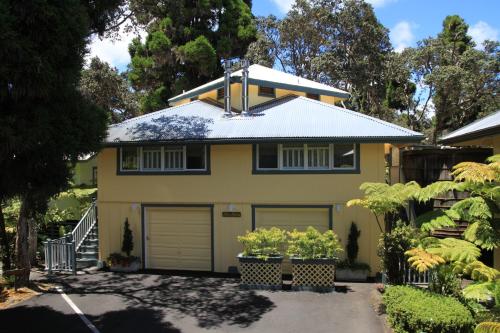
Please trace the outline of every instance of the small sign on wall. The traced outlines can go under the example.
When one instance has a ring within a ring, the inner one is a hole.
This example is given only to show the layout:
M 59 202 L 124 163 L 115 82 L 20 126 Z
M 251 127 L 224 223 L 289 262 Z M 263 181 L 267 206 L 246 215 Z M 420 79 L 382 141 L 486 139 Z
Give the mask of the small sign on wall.
M 228 211 L 224 211 L 223 213 L 222 211 L 222 217 L 241 217 L 241 212 Z

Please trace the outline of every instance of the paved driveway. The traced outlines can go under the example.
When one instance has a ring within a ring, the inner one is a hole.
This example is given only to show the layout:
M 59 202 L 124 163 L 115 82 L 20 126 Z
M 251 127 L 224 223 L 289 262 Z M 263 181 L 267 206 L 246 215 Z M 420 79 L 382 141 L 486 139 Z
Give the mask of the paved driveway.
M 262 291 L 240 290 L 237 279 L 201 276 L 138 274 L 95 273 L 58 278 L 57 282 L 64 286 L 64 291 L 89 320 L 102 332 L 214 332 L 347 332 L 351 333 L 362 332 L 378 333 L 383 331 L 381 321 L 370 305 L 370 294 L 373 289 L 373 284 L 352 283 L 340 284 L 339 291 L 328 293 L 279 291 Z M 90 332 L 88 328 L 58 293 L 42 295 L 9 309 L 0 311 L 0 332 Z

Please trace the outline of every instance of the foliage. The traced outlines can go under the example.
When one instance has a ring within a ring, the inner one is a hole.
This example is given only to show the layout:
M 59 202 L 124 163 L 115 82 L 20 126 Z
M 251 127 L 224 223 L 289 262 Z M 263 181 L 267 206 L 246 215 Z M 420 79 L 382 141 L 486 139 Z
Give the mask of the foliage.
M 461 281 L 455 273 L 453 267 L 450 265 L 440 265 L 435 269 L 430 272 L 430 279 L 428 289 L 432 292 L 444 295 L 447 295 L 456 297 L 460 297 L 461 293 Z
M 28 237 L 28 220 L 46 210 L 48 199 L 68 186 L 71 175 L 71 166 L 79 156 L 98 150 L 106 132 L 106 113 L 80 94 L 77 87 L 90 35 L 95 32 L 103 33 L 108 24 L 116 18 L 113 13 L 123 1 L 111 1 L 95 6 L 94 2 L 73 0 L 69 1 L 24 1 L 0 0 L 0 28 L 2 32 L 2 46 L 0 50 L 0 136 L 0 152 L 0 200 L 16 197 L 22 199 L 17 227 L 17 267 L 29 268 Z M 25 284 L 29 278 L 28 274 L 21 277 L 21 284 Z
M 482 322 L 475 327 L 474 333 L 500 333 L 500 323 L 498 322 Z
M 132 232 L 129 226 L 128 218 L 126 218 L 124 224 L 124 229 L 122 245 L 122 252 L 125 252 L 128 257 L 132 251 L 134 247 L 133 238 Z
M 431 253 L 421 248 L 412 248 L 404 253 L 409 257 L 408 260 L 411 266 L 419 272 L 425 272 L 437 266 L 446 262 L 443 258 L 437 255 Z
M 62 225 L 59 228 L 58 232 L 59 236 L 60 237 L 64 237 L 68 232 L 67 227 L 66 227 Z
M 252 232 L 248 232 L 243 236 L 238 236 L 238 240 L 243 246 L 243 250 L 242 254 L 245 256 L 251 256 L 266 260 L 270 257 L 278 257 L 283 255 L 283 248 L 286 241 L 286 232 L 275 227 L 269 229 L 259 228 Z
M 131 256 L 129 255 L 125 256 L 120 253 L 111 253 L 107 259 L 107 265 L 110 266 L 118 266 L 127 267 L 131 265 L 132 263 L 136 262 L 140 262 L 140 258 L 135 256 Z
M 138 95 L 129 89 L 127 78 L 119 73 L 117 69 L 112 67 L 107 63 L 94 56 L 90 61 L 88 68 L 83 69 L 79 83 L 79 88 L 81 92 L 87 99 L 92 101 L 107 112 L 111 123 L 117 123 L 139 115 Z
M 337 236 L 331 229 L 322 234 L 318 230 L 310 226 L 304 232 L 300 232 L 295 229 L 291 232 L 287 232 L 289 237 L 287 254 L 291 257 L 303 259 L 321 259 L 323 258 L 334 259 L 338 258 L 338 254 L 343 251 Z
M 440 210 L 433 210 L 425 213 L 417 217 L 414 222 L 417 227 L 420 227 L 421 230 L 425 232 L 431 232 L 437 229 L 447 227 L 452 227 L 456 226 L 454 220 L 459 218 L 458 214 L 454 213 L 453 211 L 447 210 L 446 211 Z
M 436 294 L 417 288 L 406 286 L 389 286 L 384 293 L 383 298 L 389 320 L 396 333 L 415 332 L 442 333 L 467 333 L 471 331 L 474 326 L 474 321 L 471 314 L 468 309 L 457 300 L 451 297 Z
M 408 225 L 405 225 L 402 221 L 398 221 L 395 228 L 387 233 L 383 233 L 380 238 L 379 241 L 377 254 L 381 257 L 383 267 L 386 272 L 388 281 L 391 284 L 402 284 L 404 272 L 401 268 L 401 264 L 403 264 L 405 259 L 405 252 L 410 249 L 416 246 L 419 235 L 416 229 Z
M 354 264 L 358 255 L 359 248 L 358 243 L 358 239 L 361 235 L 361 231 L 357 228 L 357 225 L 353 222 L 352 221 L 350 228 L 346 249 L 347 255 L 347 259 L 350 264 Z
M 148 34 L 145 40 L 136 39 L 128 46 L 131 60 L 128 77 L 134 89 L 144 95 L 140 102 L 140 107 L 143 112 L 150 112 L 166 106 L 168 98 L 180 93 L 184 90 L 189 90 L 217 77 L 222 73 L 221 60 L 237 57 L 243 57 L 247 50 L 247 45 L 255 40 L 256 30 L 251 11 L 251 1 L 245 0 L 165 1 L 160 5 L 149 0 L 131 1 L 131 11 L 138 24 L 145 26 Z

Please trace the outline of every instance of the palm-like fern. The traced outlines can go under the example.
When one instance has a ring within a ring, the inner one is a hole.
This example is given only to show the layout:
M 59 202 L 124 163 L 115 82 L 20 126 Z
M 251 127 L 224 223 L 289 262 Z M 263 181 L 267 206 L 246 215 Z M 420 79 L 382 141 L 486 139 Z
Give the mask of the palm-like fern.
M 474 333 L 500 333 L 500 323 L 496 322 L 481 322 L 483 323 L 478 324 L 474 331 Z

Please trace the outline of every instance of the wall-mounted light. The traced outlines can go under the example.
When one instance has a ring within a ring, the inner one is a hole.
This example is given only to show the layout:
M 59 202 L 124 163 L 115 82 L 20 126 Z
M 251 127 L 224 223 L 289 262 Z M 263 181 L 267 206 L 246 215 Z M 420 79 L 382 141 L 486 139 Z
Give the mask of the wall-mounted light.
M 337 212 L 341 212 L 342 208 L 343 205 L 341 204 L 335 204 L 335 208 Z

